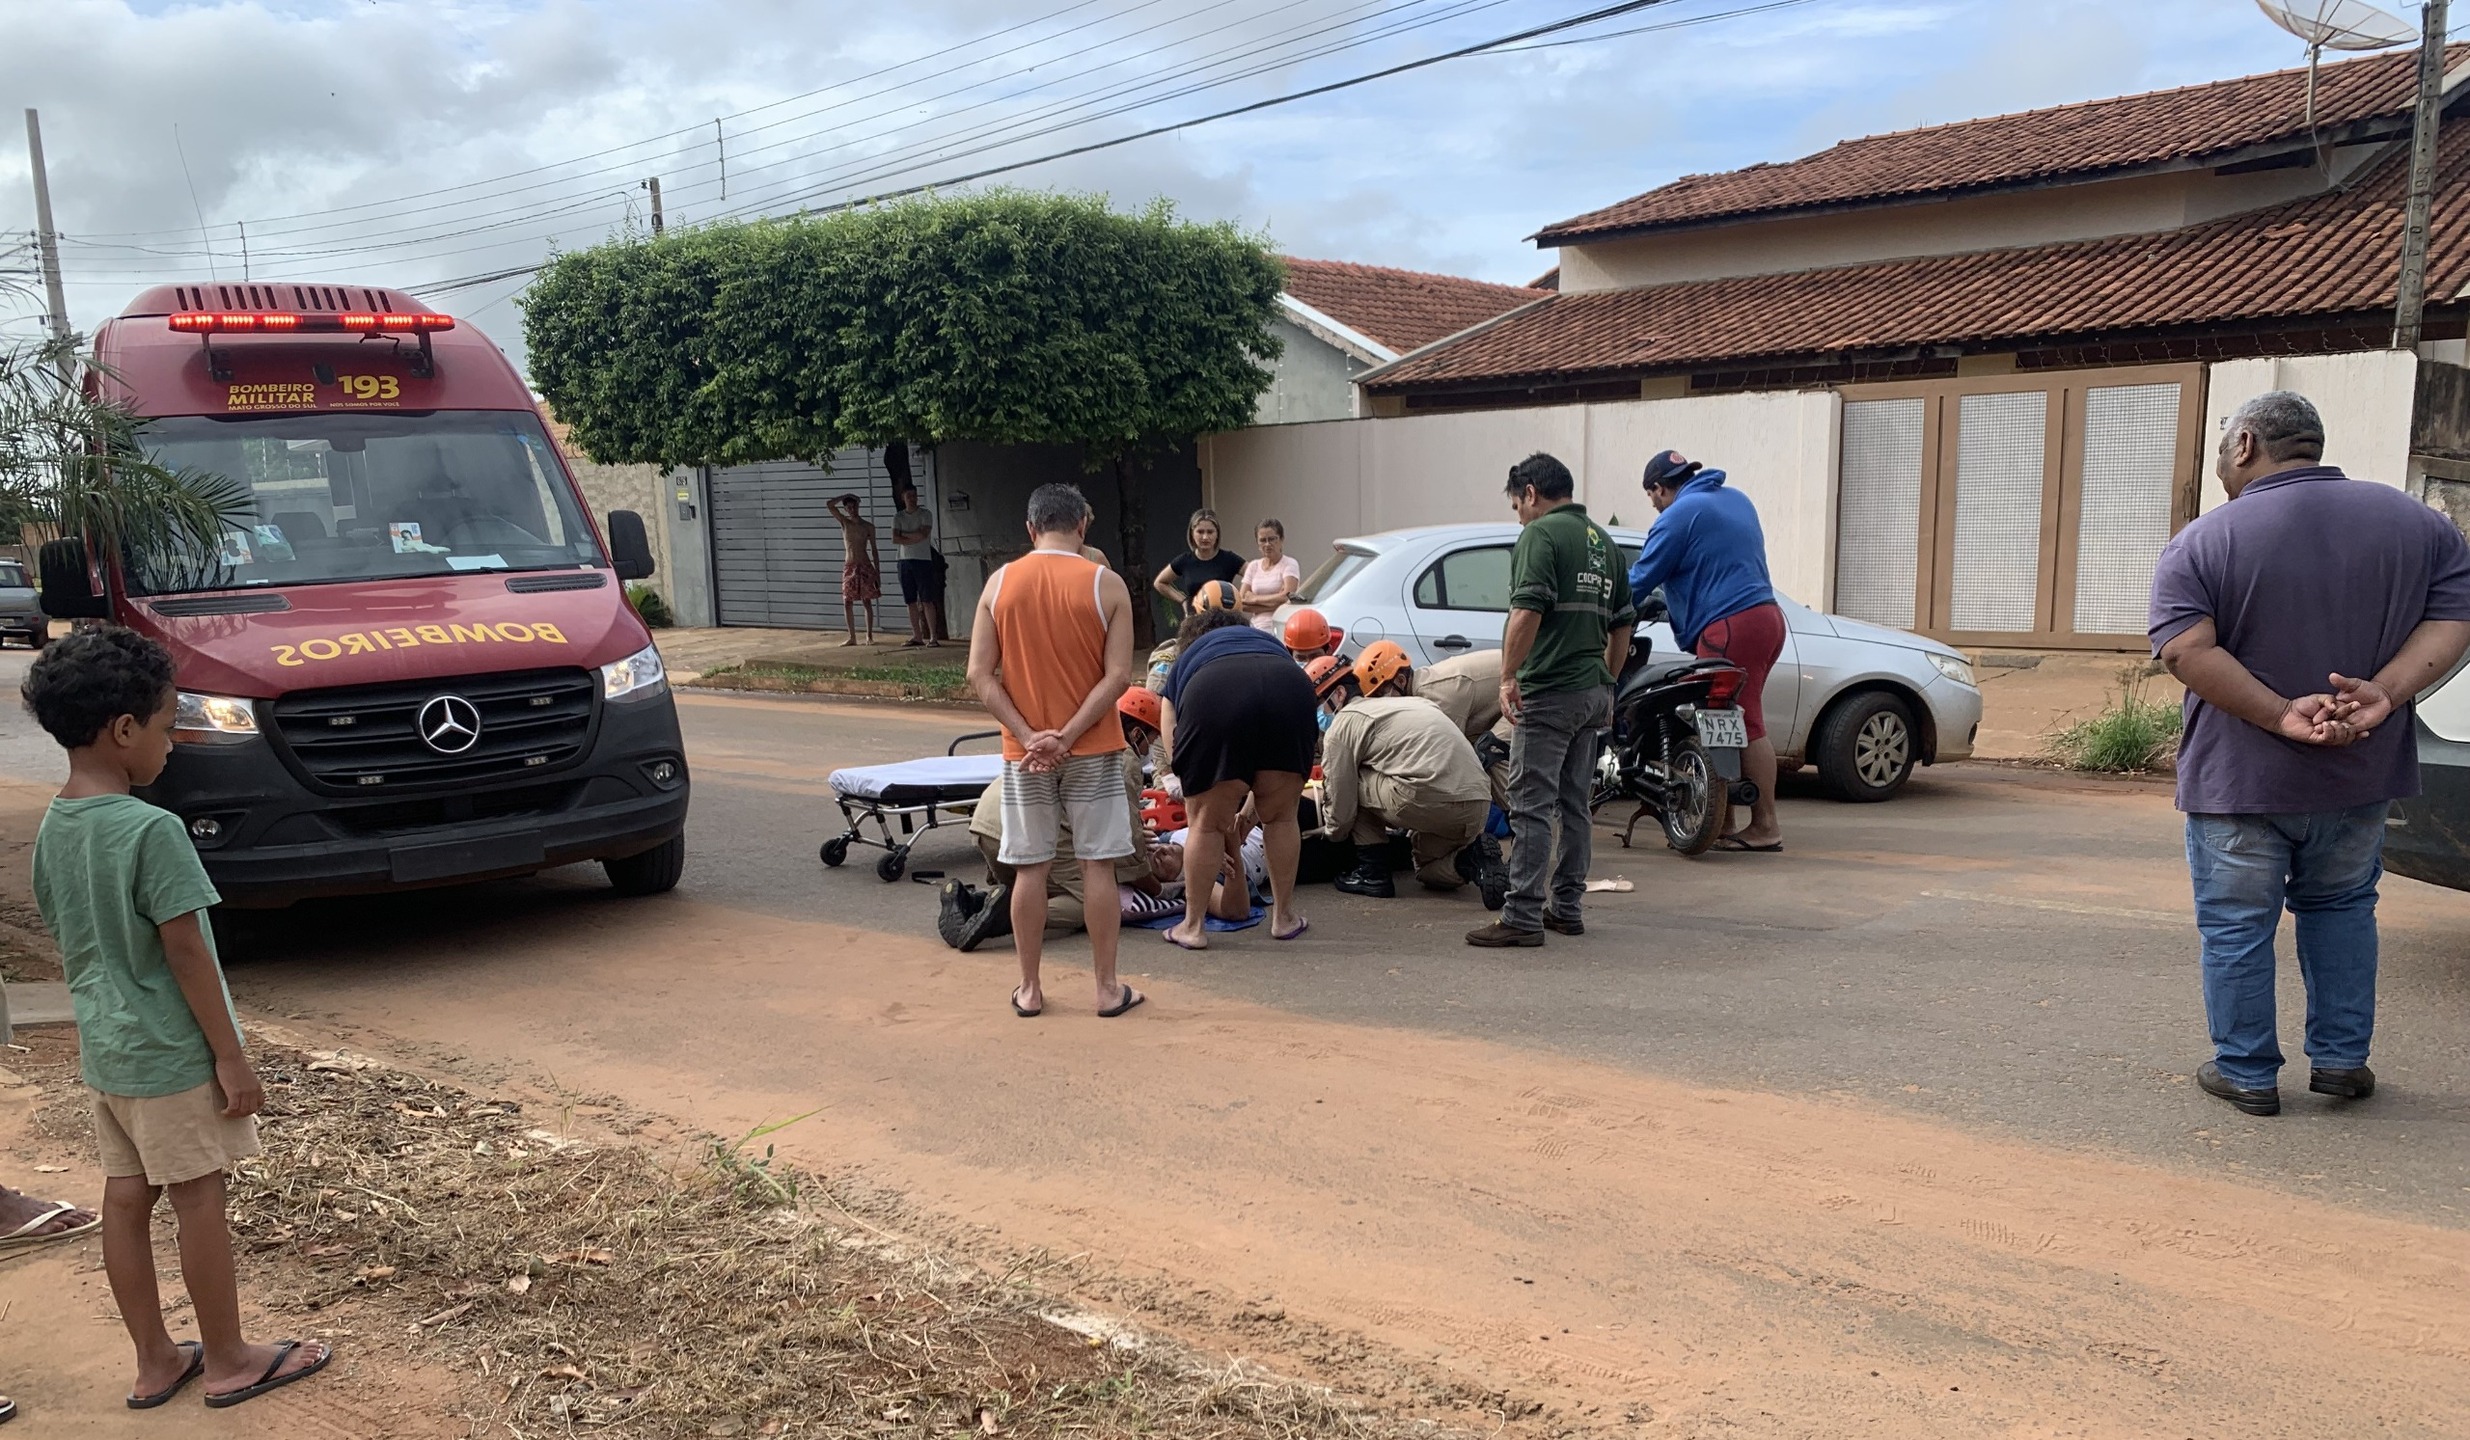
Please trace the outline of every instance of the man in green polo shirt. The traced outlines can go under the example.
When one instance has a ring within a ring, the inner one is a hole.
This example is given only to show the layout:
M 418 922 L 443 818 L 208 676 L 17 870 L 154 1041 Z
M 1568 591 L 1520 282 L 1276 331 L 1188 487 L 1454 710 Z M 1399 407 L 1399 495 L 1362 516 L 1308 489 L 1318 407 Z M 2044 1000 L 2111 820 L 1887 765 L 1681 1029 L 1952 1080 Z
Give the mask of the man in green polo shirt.
M 1497 921 L 1468 933 L 1468 944 L 1488 948 L 1541 946 L 1545 929 L 1572 936 L 1583 933 L 1581 904 L 1591 862 L 1591 793 L 1597 734 L 1611 725 L 1614 682 L 1629 654 L 1636 618 L 1620 550 L 1574 499 L 1574 480 L 1564 463 L 1539 452 L 1510 469 L 1506 490 L 1524 528 L 1512 557 L 1510 615 L 1503 643 L 1502 711 L 1514 723 L 1508 812 L 1515 845 L 1510 861 L 1510 892 Z

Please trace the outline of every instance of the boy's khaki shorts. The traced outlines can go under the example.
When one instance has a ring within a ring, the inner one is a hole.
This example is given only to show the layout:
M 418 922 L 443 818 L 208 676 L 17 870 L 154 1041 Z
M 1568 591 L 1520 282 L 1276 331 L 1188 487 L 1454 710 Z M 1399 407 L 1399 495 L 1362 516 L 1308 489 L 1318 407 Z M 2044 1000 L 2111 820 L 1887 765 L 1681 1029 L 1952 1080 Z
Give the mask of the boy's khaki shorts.
M 260 1154 L 255 1117 L 227 1118 L 222 1113 L 227 1101 L 219 1084 L 212 1081 L 192 1089 L 160 1097 L 126 1097 L 89 1089 L 100 1158 L 107 1177 L 143 1176 L 151 1186 L 174 1185 L 225 1171 L 237 1162 Z

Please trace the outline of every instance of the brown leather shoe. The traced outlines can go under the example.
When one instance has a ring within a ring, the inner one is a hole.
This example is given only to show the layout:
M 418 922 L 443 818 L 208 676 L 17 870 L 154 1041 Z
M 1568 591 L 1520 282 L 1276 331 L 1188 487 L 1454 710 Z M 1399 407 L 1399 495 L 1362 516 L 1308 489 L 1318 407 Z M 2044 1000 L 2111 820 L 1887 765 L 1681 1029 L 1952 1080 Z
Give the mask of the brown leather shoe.
M 1579 936 L 1585 933 L 1584 921 L 1578 918 L 1562 919 L 1547 913 L 1543 919 L 1544 929 L 1567 936 Z
M 1538 930 L 1524 930 L 1497 923 L 1493 923 L 1468 931 L 1465 941 L 1471 946 L 1482 948 L 1530 948 L 1544 946 L 1544 934 Z

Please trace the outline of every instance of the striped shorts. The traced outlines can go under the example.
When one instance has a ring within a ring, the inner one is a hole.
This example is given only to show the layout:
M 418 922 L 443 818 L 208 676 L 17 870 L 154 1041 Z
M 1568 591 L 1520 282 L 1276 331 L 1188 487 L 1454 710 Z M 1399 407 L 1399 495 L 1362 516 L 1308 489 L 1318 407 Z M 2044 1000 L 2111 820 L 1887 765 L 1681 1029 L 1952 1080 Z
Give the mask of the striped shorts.
M 1015 761 L 1005 762 L 1000 783 L 1001 842 L 998 856 L 1004 864 L 1016 866 L 1046 864 L 1056 859 L 1059 825 L 1069 824 L 1076 856 L 1083 861 L 1114 861 L 1133 855 L 1132 813 L 1121 752 L 1069 756 L 1053 771 L 1031 772 Z

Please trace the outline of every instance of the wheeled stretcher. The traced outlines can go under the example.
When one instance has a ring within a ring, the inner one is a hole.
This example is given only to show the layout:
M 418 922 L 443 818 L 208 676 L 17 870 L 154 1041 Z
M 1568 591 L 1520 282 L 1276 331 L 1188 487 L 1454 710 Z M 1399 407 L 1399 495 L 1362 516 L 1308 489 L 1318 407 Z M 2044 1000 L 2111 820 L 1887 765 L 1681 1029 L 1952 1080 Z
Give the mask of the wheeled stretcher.
M 898 881 L 905 869 L 908 853 L 919 834 L 953 823 L 966 824 L 986 788 L 1000 780 L 1002 763 L 1000 755 L 960 755 L 959 748 L 969 742 L 1002 738 L 1000 729 L 964 734 L 952 742 L 945 755 L 871 766 L 846 767 L 832 772 L 827 779 L 846 825 L 846 831 L 823 842 L 819 853 L 823 864 L 834 868 L 844 864 L 852 843 L 886 850 L 875 872 L 886 882 Z

